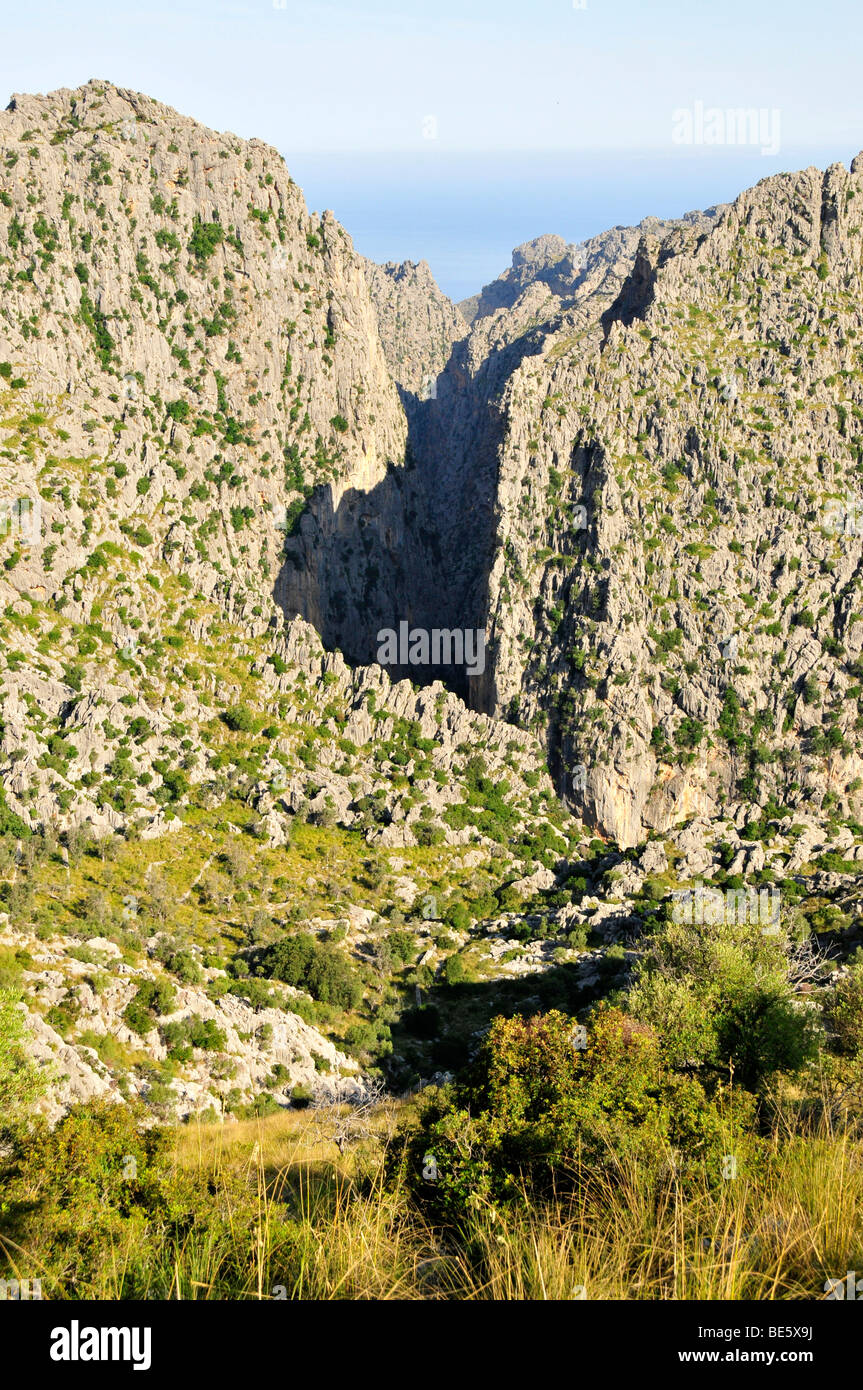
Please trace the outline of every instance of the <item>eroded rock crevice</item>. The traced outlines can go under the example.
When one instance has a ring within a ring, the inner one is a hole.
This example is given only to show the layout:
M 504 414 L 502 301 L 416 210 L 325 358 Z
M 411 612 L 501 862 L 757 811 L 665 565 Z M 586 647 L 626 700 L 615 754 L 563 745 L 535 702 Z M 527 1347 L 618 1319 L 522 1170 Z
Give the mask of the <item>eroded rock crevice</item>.
M 478 295 L 456 307 L 441 293 L 425 263 L 381 266 L 366 262 L 366 275 L 387 363 L 398 390 L 406 422 L 405 456 L 371 487 L 329 484 L 317 488 L 286 542 L 284 562 L 276 585 L 276 598 L 287 616 L 299 615 L 314 624 L 327 647 L 341 650 L 350 662 L 361 665 L 378 660 L 379 632 L 405 622 L 421 630 L 479 630 L 487 634 L 485 669 L 469 676 L 462 665 L 395 665 L 390 674 L 424 685 L 440 680 L 482 713 L 503 714 L 495 671 L 501 621 L 491 602 L 492 573 L 501 551 L 501 452 L 521 407 L 512 386 L 534 358 L 545 358 L 561 339 L 577 338 L 613 317 L 628 317 L 627 306 L 637 298 L 638 269 L 660 237 L 682 224 L 648 220 L 637 228 L 616 228 L 581 245 L 569 245 L 559 236 L 543 236 L 514 250 L 512 266 Z M 711 225 L 716 210 L 683 220 L 699 229 Z

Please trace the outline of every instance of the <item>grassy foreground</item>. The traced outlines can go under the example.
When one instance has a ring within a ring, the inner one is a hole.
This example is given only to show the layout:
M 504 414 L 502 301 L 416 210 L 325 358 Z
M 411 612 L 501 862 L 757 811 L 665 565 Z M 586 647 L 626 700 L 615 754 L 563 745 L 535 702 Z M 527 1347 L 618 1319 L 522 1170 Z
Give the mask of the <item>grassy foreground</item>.
M 717 1187 L 610 1156 L 608 1166 L 572 1176 L 563 1194 L 497 1206 L 481 1201 L 457 1224 L 434 1223 L 400 1181 L 387 1175 L 386 1155 L 412 1101 L 381 1104 L 351 1133 L 348 1112 L 306 1110 L 228 1125 L 191 1126 L 162 1133 L 168 1202 L 156 1201 L 145 1172 L 136 1201 L 124 1208 L 114 1192 L 100 1195 L 86 1172 L 61 1200 L 44 1170 L 45 1153 L 35 1155 L 4 1190 L 0 1246 L 5 1277 L 41 1278 L 45 1298 L 266 1299 L 824 1299 L 824 1282 L 863 1267 L 863 1170 L 854 1144 L 830 1134 L 774 1138 L 774 1160 L 764 1180 L 740 1178 Z

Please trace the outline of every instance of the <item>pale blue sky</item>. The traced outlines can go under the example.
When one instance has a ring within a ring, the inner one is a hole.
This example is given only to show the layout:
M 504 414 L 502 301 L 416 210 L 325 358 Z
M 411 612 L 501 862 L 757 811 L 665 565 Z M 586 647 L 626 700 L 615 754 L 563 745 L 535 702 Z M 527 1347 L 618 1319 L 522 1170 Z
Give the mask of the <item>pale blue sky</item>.
M 671 213 L 729 197 L 757 177 L 802 164 L 849 160 L 863 145 L 863 6 L 859 0 L 765 0 L 589 0 L 582 10 L 570 0 L 371 0 L 353 5 L 264 0 L 165 0 L 154 4 L 0 0 L 0 102 L 16 91 L 46 91 L 100 77 L 143 91 L 216 128 L 262 138 L 279 147 L 314 208 L 333 207 L 366 253 L 379 259 L 409 256 L 450 264 L 464 246 L 464 282 L 485 274 L 470 248 L 482 258 L 484 204 L 493 204 L 487 231 L 489 273 L 500 270 L 498 247 L 553 229 L 572 240 L 643 213 Z M 750 149 L 687 149 L 671 142 L 672 110 L 699 102 L 707 106 L 777 108 L 781 119 L 781 152 L 772 158 Z M 547 183 L 530 187 L 531 151 L 556 151 L 567 157 L 558 168 L 541 160 Z M 633 169 L 632 153 L 644 152 L 640 172 Z M 601 166 L 591 159 L 594 151 L 607 152 Z M 546 225 L 553 214 L 568 225 Z

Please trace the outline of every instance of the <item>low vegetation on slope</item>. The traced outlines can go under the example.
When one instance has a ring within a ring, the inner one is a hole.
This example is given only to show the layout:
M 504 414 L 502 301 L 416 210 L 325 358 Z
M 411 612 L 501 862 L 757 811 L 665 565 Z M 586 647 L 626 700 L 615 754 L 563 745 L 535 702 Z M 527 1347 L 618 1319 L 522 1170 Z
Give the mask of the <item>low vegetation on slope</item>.
M 820 1297 L 860 1263 L 863 1181 L 855 1146 L 832 1130 L 829 1106 L 792 1092 L 784 1104 L 766 1096 L 756 1124 L 744 1094 L 726 1101 L 750 1127 L 721 1139 L 752 1154 L 731 1177 L 728 1154 L 706 1162 L 691 1134 L 681 1148 L 641 1149 L 630 1142 L 644 1126 L 644 1051 L 629 1078 L 620 1057 L 588 1058 L 591 1079 L 570 1089 L 573 1117 L 608 1092 L 610 1122 L 595 1130 L 589 1158 L 576 1144 L 547 1168 L 540 1136 L 526 1114 L 545 1089 L 563 1097 L 562 1074 L 573 1069 L 549 1047 L 560 1024 L 539 1018 L 531 1029 L 536 1046 L 495 1096 L 481 1085 L 470 1095 L 478 1113 L 472 1124 L 451 1111 L 447 1151 L 427 1150 L 415 1101 L 389 1101 L 359 1115 L 336 1108 L 246 1121 L 230 1128 L 194 1125 L 179 1132 L 140 1127 L 134 1109 L 96 1103 L 74 1109 L 53 1131 L 41 1130 L 20 1141 L 4 1162 L 3 1272 L 7 1278 L 41 1278 L 44 1298 L 426 1299 L 771 1299 Z M 506 1186 L 494 1192 L 465 1176 L 491 1152 L 477 1145 L 477 1127 L 505 1117 L 515 1126 L 515 1145 L 503 1162 L 498 1138 L 495 1165 Z M 506 1064 L 513 1030 L 499 1029 L 485 1052 L 492 1071 Z M 651 1045 L 647 1030 L 634 1029 L 625 1049 L 634 1038 Z M 442 1206 L 434 1176 L 448 1181 Z
M 540 246 L 478 311 L 469 335 L 439 296 L 429 327 L 403 333 L 401 308 L 435 292 L 425 269 L 368 274 L 332 217 L 312 218 L 275 151 L 208 131 L 140 95 L 93 82 L 76 92 L 17 99 L 0 121 L 0 753 L 0 1275 L 42 1282 L 45 1297 L 815 1298 L 862 1263 L 863 965 L 861 950 L 863 635 L 855 490 L 861 478 L 860 167 L 771 179 L 714 216 L 685 219 L 664 244 L 614 237 L 591 270 Z M 477 713 L 440 682 L 393 681 L 380 665 L 348 665 L 298 613 L 331 635 L 395 625 L 421 589 L 434 607 L 444 582 L 488 617 L 488 664 L 470 695 L 499 717 Z M 380 339 L 421 391 L 405 416 Z M 415 508 L 419 474 L 443 522 Z

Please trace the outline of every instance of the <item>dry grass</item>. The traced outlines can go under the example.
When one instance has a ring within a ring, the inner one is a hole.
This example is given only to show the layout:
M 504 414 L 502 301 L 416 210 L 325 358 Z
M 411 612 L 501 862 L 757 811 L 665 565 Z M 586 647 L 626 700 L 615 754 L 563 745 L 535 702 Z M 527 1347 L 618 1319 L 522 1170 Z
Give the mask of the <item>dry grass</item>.
M 384 1156 L 400 1114 L 398 1103 L 386 1103 L 370 1114 L 365 1130 L 341 1151 L 335 1140 L 344 1127 L 344 1112 L 307 1110 L 233 1124 L 190 1126 L 175 1132 L 174 1169 L 177 1194 L 197 1193 L 182 1222 L 173 1225 L 150 1218 L 98 1234 L 96 1258 L 73 1277 L 70 1247 L 40 1223 L 27 1251 L 0 1239 L 18 1278 L 42 1276 L 45 1297 L 115 1299 L 123 1297 L 354 1300 L 422 1299 L 589 1300 L 764 1300 L 824 1297 L 824 1280 L 863 1270 L 863 1175 L 858 1144 L 836 1136 L 776 1138 L 776 1162 L 759 1184 L 743 1179 L 714 1184 L 701 1177 L 688 1184 L 612 1158 L 601 1170 L 575 1175 L 543 1204 L 524 1198 L 503 1208 L 478 1203 L 459 1224 L 437 1225 L 417 1207 L 403 1187 L 385 1181 Z M 91 1237 L 86 1216 L 74 1242 Z
M 369 1139 L 342 1156 L 327 1134 L 327 1121 L 310 1111 L 223 1128 L 184 1131 L 177 1146 L 180 1163 L 201 1165 L 215 1174 L 243 1171 L 258 1192 L 265 1249 L 272 1211 L 287 1212 L 302 1236 L 292 1250 L 294 1279 L 276 1279 L 277 1249 L 262 1261 L 255 1297 L 273 1296 L 266 1279 L 285 1285 L 285 1295 L 317 1298 L 670 1299 L 780 1299 L 823 1296 L 824 1280 L 863 1266 L 863 1176 L 856 1145 L 841 1137 L 786 1139 L 770 1177 L 757 1185 L 743 1180 L 685 1186 L 669 1178 L 661 1182 L 634 1163 L 613 1162 L 540 1206 L 525 1200 L 504 1209 L 479 1204 L 460 1228 L 435 1228 L 398 1189 L 387 1188 L 382 1178 L 381 1145 L 392 1135 L 397 1113 L 392 1105 L 377 1112 Z

